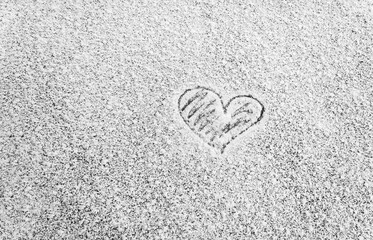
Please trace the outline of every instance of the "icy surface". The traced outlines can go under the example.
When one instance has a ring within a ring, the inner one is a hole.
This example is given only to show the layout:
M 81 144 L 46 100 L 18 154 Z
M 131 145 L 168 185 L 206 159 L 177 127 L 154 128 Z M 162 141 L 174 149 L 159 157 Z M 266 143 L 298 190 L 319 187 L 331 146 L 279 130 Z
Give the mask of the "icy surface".
M 362 239 L 373 239 L 373 138 L 373 6 L 370 0 L 354 1 L 244 1 L 190 0 L 154 1 L 4 1 L 0 2 L 0 239 L 278 239 Z M 178 99 L 185 90 L 197 86 L 205 86 L 219 93 L 225 103 L 238 95 L 252 94 L 266 107 L 265 115 L 257 126 L 240 135 L 221 153 L 207 144 L 186 125 L 178 111 Z

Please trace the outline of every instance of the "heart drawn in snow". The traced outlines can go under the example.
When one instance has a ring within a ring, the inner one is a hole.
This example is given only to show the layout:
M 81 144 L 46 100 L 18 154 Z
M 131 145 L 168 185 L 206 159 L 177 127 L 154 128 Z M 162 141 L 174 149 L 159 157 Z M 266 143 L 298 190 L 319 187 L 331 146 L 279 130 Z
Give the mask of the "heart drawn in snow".
M 262 119 L 264 112 L 264 106 L 256 99 L 249 95 L 240 95 L 233 98 L 225 105 L 223 104 L 222 99 L 217 93 L 210 89 L 203 87 L 197 87 L 195 88 L 186 90 L 180 97 L 178 103 L 179 112 L 184 121 L 189 127 L 194 132 L 208 144 L 218 149 L 223 153 L 227 145 L 238 136 L 246 131 L 252 126 L 256 124 Z

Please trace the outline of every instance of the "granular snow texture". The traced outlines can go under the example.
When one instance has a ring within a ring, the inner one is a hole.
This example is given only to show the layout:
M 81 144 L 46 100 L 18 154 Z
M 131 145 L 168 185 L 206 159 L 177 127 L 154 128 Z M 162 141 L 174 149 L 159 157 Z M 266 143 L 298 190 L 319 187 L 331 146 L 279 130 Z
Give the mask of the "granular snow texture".
M 373 239 L 373 4 L 371 0 L 302 0 L 298 1 L 268 0 L 261 1 L 225 0 L 120 1 L 0 0 L 0 239 L 214 239 L 309 239 L 364 240 Z M 250 94 L 266 107 L 263 118 L 231 142 L 222 153 L 199 137 L 184 121 L 178 110 L 178 99 L 187 90 L 199 86 L 209 88 L 219 94 L 225 104 L 235 96 Z

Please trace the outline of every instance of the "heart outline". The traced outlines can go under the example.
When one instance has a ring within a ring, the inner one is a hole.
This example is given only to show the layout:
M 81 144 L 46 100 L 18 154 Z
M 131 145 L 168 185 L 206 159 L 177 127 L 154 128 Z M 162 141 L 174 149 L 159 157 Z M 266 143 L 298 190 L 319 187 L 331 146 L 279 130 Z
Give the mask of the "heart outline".
M 225 149 L 232 141 L 255 125 L 263 119 L 265 111 L 264 105 L 256 98 L 249 94 L 245 95 L 238 95 L 232 98 L 225 104 L 224 103 L 221 95 L 212 89 L 202 86 L 196 86 L 198 87 L 191 88 L 184 91 L 180 96 L 178 100 L 178 107 L 179 113 L 184 122 L 188 127 L 194 133 L 210 146 L 216 148 L 212 141 L 207 141 L 204 134 L 196 131 L 191 127 L 188 121 L 184 118 L 182 113 L 188 105 L 188 102 L 190 105 L 190 99 L 188 100 L 186 105 L 181 110 L 181 102 L 183 98 L 188 92 L 199 89 L 205 91 L 210 92 L 216 95 L 220 102 L 220 106 L 223 110 L 223 117 L 226 117 L 230 104 L 235 100 L 239 98 L 248 98 L 254 101 L 259 104 L 261 108 L 259 116 L 255 121 L 248 125 L 242 130 L 236 134 L 231 136 L 227 142 L 223 143 L 220 149 L 221 154 L 223 154 Z M 191 101 L 193 102 L 195 100 L 195 99 Z M 223 135 L 221 133 L 220 137 Z M 231 118 L 232 120 L 232 115 Z

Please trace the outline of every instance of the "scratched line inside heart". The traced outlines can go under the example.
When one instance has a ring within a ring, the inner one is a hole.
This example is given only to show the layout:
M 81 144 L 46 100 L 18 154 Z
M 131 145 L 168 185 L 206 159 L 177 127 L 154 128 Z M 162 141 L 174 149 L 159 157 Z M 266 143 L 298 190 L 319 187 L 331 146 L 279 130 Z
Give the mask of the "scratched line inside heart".
M 251 96 L 238 96 L 230 100 L 227 105 L 224 105 L 219 95 L 213 91 L 209 89 L 201 87 L 196 87 L 198 88 L 186 90 L 179 99 L 179 111 L 184 121 L 193 131 L 210 145 L 219 149 L 223 152 L 226 146 L 235 138 L 260 120 L 263 114 L 264 108 L 256 99 L 251 98 Z
M 181 109 L 182 113 L 186 110 L 187 107 L 190 107 L 189 111 L 187 111 L 187 118 L 183 120 L 188 121 L 190 127 L 198 132 L 202 132 L 206 127 L 211 126 L 205 134 L 214 133 L 212 134 L 217 134 L 217 130 L 211 128 L 212 120 L 217 118 L 216 108 L 211 108 L 217 103 L 217 99 L 213 99 L 208 102 L 203 101 L 209 93 L 205 89 L 201 89 L 200 91 L 196 93 L 193 97 L 189 99 L 186 103 Z M 196 116 L 193 122 L 191 119 L 195 114 Z M 201 126 L 197 127 L 199 123 Z

